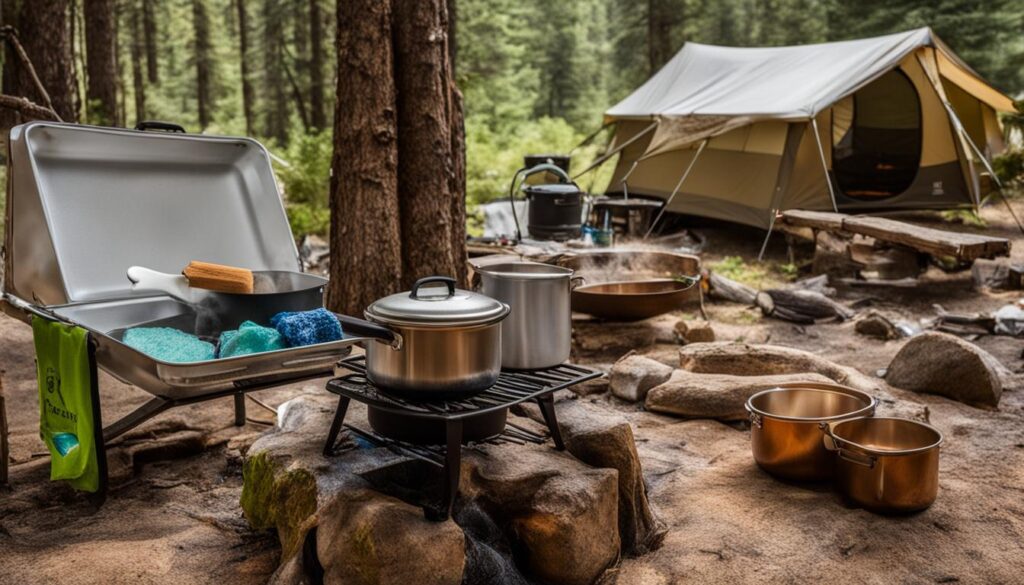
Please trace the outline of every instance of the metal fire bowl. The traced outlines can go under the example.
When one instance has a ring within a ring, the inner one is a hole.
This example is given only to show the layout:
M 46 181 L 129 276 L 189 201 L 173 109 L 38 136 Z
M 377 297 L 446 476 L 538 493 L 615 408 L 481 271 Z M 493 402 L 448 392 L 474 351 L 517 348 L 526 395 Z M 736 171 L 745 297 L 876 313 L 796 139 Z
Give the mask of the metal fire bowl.
M 367 412 L 368 422 L 373 430 L 382 436 L 411 443 L 429 445 L 445 444 L 447 439 L 446 428 L 447 421 L 413 417 L 368 405 Z M 463 443 L 478 442 L 501 435 L 506 425 L 508 409 L 505 408 L 463 418 L 462 439 Z
M 649 318 L 668 312 L 684 308 L 689 299 L 690 291 L 695 288 L 695 282 L 684 282 L 668 279 L 657 279 L 640 281 L 614 282 L 581 286 L 573 290 L 571 298 L 573 311 L 589 314 L 604 319 L 616 321 L 635 321 Z

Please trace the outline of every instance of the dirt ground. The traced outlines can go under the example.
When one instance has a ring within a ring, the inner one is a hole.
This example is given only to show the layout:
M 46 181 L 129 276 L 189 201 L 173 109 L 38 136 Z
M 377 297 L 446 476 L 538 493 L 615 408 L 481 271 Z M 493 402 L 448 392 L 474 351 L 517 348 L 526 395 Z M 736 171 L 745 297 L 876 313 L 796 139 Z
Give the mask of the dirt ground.
M 758 470 L 749 456 L 749 433 L 711 420 L 684 421 L 641 411 L 604 397 L 594 398 L 628 414 L 634 427 L 653 504 L 671 529 L 663 548 L 647 556 L 624 560 L 618 571 L 618 583 L 735 582 L 1024 583 L 1024 390 L 1007 391 L 998 411 L 985 411 L 936 397 L 920 397 L 932 411 L 932 423 L 948 434 L 942 462 L 940 498 L 928 512 L 892 520 L 847 507 L 827 487 L 780 484 Z M 11 487 L 0 492 L 0 584 L 236 584 L 264 583 L 276 567 L 280 551 L 274 534 L 251 531 L 240 510 L 241 472 L 239 448 L 267 426 L 254 421 L 236 429 L 230 399 L 171 410 L 117 441 L 110 454 L 113 484 L 107 503 L 98 508 L 61 484 L 48 482 L 48 460 L 37 430 L 38 420 L 31 330 L 10 318 L 0 316 L 0 366 L 11 429 Z M 872 340 L 856 335 L 850 323 L 800 326 L 759 317 L 752 309 L 712 303 L 708 308 L 719 339 L 767 342 L 804 349 L 871 374 L 886 366 L 904 342 Z M 969 272 L 950 276 L 932 268 L 924 285 L 913 291 L 862 289 L 843 291 L 843 302 L 860 300 L 893 319 L 914 322 L 934 315 L 934 303 L 956 312 L 989 312 L 1020 297 L 1019 293 L 979 293 L 972 290 Z M 756 257 L 763 233 L 717 227 L 706 231 L 709 241 L 704 260 L 714 262 L 728 256 Z M 146 401 L 147 394 L 102 374 L 103 416 L 108 423 Z M 983 211 L 984 233 L 1014 238 L 1013 258 L 1024 261 L 1024 241 L 1003 209 L 993 206 Z M 1022 371 L 1024 340 L 987 336 L 975 341 L 1015 372 Z M 298 392 L 295 386 L 256 393 L 260 400 L 274 407 Z M 786 262 L 782 238 L 773 238 L 768 261 Z M 250 402 L 249 418 L 269 422 L 273 415 Z M 981 228 L 945 224 L 948 228 L 977 231 Z M 1024 201 L 1017 201 L 1017 213 L 1024 218 Z

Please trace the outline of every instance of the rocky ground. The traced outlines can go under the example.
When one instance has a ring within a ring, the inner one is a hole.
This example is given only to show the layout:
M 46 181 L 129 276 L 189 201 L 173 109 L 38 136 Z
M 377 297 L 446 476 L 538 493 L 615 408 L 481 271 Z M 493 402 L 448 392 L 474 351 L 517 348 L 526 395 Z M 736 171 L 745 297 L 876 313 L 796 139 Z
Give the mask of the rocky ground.
M 613 327 L 576 323 L 577 359 L 608 369 L 630 349 L 646 358 L 647 382 L 611 394 L 608 381 L 587 384 L 583 395 L 561 395 L 570 451 L 558 454 L 546 446 L 496 446 L 467 458 L 456 522 L 427 524 L 399 490 L 380 487 L 401 482 L 404 472 L 381 476 L 366 469 L 391 469 L 388 457 L 356 448 L 325 464 L 316 453 L 332 405 L 321 381 L 256 393 L 269 406 L 302 405 L 278 430 L 267 433 L 273 414 L 249 403 L 250 424 L 235 428 L 229 398 L 171 411 L 118 440 L 110 454 L 113 488 L 106 504 L 98 508 L 61 485 L 47 481 L 48 465 L 38 431 L 30 328 L 0 317 L 0 364 L 11 429 L 11 487 L 0 492 L 0 583 L 265 583 L 279 568 L 278 583 L 294 575 L 304 537 L 317 521 L 318 560 L 331 583 L 421 581 L 383 570 L 408 560 L 410 552 L 447 551 L 433 566 L 473 568 L 475 582 L 543 575 L 550 582 L 574 582 L 594 576 L 579 568 L 594 568 L 606 583 L 858 582 L 877 583 L 1021 583 L 1024 554 L 1024 391 L 1020 382 L 1024 341 L 987 335 L 973 342 L 998 360 L 1006 371 L 992 367 L 1003 391 L 997 407 L 968 405 L 954 399 L 892 388 L 876 376 L 908 342 L 902 339 L 884 341 L 857 334 L 853 323 L 800 326 L 761 317 L 754 309 L 714 302 L 707 309 L 717 341 L 749 343 L 762 359 L 725 363 L 708 355 L 712 345 L 678 345 L 676 322 L 699 323 L 694 314 L 671 315 L 633 326 Z M 758 386 L 760 376 L 806 375 L 872 388 L 889 411 L 928 420 L 945 434 L 938 500 L 928 511 L 904 517 L 883 517 L 852 507 L 827 485 L 783 483 L 763 473 L 753 462 L 738 400 Z M 948 275 L 932 269 L 919 290 L 842 290 L 843 302 L 858 301 L 895 321 L 915 322 L 935 315 L 934 303 L 956 312 L 992 311 L 1021 294 L 972 291 L 969 274 Z M 249 498 L 243 513 L 243 466 L 250 470 L 258 452 L 288 457 L 289 471 L 308 469 L 337 479 L 335 486 L 311 490 L 314 520 L 269 514 L 265 500 Z M 104 375 L 101 384 L 107 422 L 145 402 L 147 395 Z M 730 255 L 753 257 L 760 242 L 753 236 L 711 230 L 707 261 Z M 601 456 L 604 441 L 621 441 L 625 427 L 634 437 L 639 466 Z M 1015 235 L 1005 213 L 986 209 L 989 232 L 1015 238 L 1015 260 L 1024 260 L 1024 238 Z M 392 555 L 373 556 L 384 565 L 352 562 L 385 543 Z M 806 350 L 812 357 L 783 357 L 763 344 Z M 568 544 L 559 549 L 556 543 L 579 543 L 593 554 L 579 559 Z M 782 261 L 785 248 L 774 243 L 774 259 Z M 528 409 L 519 414 L 524 425 L 537 413 Z M 520 461 L 527 474 L 502 461 Z M 703 391 L 709 400 L 688 399 Z

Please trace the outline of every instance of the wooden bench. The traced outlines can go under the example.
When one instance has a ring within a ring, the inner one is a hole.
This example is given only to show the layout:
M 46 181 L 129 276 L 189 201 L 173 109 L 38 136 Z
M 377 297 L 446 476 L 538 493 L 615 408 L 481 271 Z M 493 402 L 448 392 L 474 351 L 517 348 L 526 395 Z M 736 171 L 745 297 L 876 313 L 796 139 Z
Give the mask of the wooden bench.
M 980 258 L 994 258 L 1000 256 L 1009 256 L 1011 243 L 1008 239 L 996 237 L 941 230 L 880 217 L 856 216 L 830 212 L 792 210 L 782 213 L 781 224 L 795 228 L 809 228 L 816 231 L 838 232 L 866 236 L 884 242 L 903 246 L 941 258 L 953 258 L 962 263 L 968 263 Z

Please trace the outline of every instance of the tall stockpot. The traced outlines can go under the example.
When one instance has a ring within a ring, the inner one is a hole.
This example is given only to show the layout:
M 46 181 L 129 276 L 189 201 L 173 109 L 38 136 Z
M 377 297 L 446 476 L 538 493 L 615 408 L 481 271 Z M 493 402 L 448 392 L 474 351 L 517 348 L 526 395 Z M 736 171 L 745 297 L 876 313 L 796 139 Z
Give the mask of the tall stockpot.
M 751 396 L 746 403 L 751 423 L 751 446 L 755 461 L 763 469 L 773 475 L 791 480 L 816 481 L 831 478 L 835 457 L 825 449 L 821 425 L 853 418 L 873 416 L 877 401 L 869 395 L 854 389 L 835 384 L 817 383 L 792 383 L 759 392 Z
M 366 319 L 386 329 L 376 336 L 382 340 L 367 343 L 367 375 L 371 382 L 386 389 L 416 394 L 425 398 L 475 393 L 487 389 L 496 382 L 501 370 L 502 341 L 501 323 L 510 313 L 508 305 L 478 293 L 457 289 L 455 279 L 440 276 L 419 279 L 409 291 L 395 294 L 375 301 L 363 312 Z
M 571 269 L 539 263 L 513 262 L 486 266 L 476 269 L 480 276 L 480 290 L 482 294 L 507 304 L 512 312 L 502 325 L 502 366 L 511 369 L 534 369 L 556 366 L 568 360 L 571 349 L 571 292 L 575 280 Z

